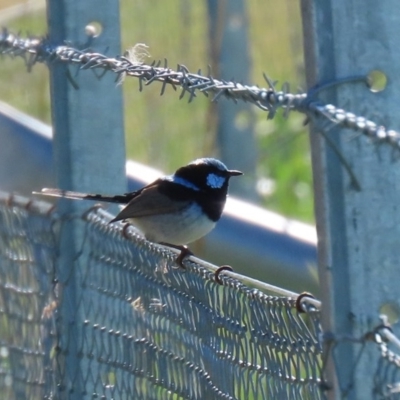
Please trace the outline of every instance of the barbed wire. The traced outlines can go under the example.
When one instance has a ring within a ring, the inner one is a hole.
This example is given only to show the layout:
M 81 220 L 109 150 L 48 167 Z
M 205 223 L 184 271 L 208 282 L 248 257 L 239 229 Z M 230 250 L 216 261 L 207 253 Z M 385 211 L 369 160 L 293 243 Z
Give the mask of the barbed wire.
M 276 83 L 263 75 L 269 87 L 263 88 L 253 85 L 246 85 L 241 83 L 216 79 L 212 77 L 210 67 L 205 77 L 200 70 L 196 73 L 192 73 L 183 65 L 177 65 L 176 70 L 169 68 L 167 60 L 155 62 L 149 65 L 132 59 L 128 56 L 109 57 L 103 54 L 85 49 L 81 50 L 69 46 L 52 44 L 47 37 L 22 37 L 18 34 L 13 34 L 4 28 L 0 35 L 0 54 L 23 58 L 29 72 L 36 63 L 44 63 L 48 64 L 58 62 L 76 65 L 83 70 L 91 70 L 100 78 L 108 71 L 115 73 L 117 82 L 121 82 L 126 77 L 136 77 L 139 81 L 139 90 L 156 81 L 162 83 L 160 95 L 164 94 L 167 85 L 173 86 L 174 90 L 181 87 L 180 100 L 187 94 L 189 104 L 200 92 L 206 96 L 212 95 L 212 101 L 215 102 L 222 97 L 231 100 L 248 102 L 267 112 L 267 118 L 272 119 L 280 108 L 284 109 L 285 116 L 293 110 L 303 113 L 310 119 L 314 121 L 318 119 L 355 131 L 379 143 L 386 143 L 400 151 L 400 133 L 394 130 L 388 129 L 366 118 L 347 111 L 330 104 L 325 104 L 318 100 L 316 95 L 326 88 L 336 84 L 347 83 L 351 81 L 363 81 L 368 85 L 368 78 L 363 76 L 350 77 L 313 88 L 308 92 L 295 94 L 289 92 L 289 84 L 284 84 L 281 91 L 276 89 Z

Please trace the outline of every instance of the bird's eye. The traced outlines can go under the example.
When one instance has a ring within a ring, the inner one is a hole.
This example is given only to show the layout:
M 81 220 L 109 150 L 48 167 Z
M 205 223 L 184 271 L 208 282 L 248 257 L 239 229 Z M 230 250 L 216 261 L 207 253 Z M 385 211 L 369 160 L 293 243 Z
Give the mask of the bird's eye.
M 224 185 L 226 178 L 221 176 L 215 175 L 217 174 L 210 173 L 207 177 L 207 186 L 208 186 L 215 189 L 220 188 Z

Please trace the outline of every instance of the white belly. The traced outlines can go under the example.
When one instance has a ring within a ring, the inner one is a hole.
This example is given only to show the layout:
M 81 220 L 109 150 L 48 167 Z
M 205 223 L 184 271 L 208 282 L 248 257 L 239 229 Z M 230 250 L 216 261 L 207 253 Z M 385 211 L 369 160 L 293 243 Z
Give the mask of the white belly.
M 129 219 L 129 222 L 138 228 L 145 235 L 147 239 L 153 242 L 163 242 L 176 245 L 184 245 L 192 242 L 202 237 L 212 230 L 215 226 L 215 222 L 210 220 L 202 211 L 200 206 L 194 204 L 177 214 L 165 214 Z

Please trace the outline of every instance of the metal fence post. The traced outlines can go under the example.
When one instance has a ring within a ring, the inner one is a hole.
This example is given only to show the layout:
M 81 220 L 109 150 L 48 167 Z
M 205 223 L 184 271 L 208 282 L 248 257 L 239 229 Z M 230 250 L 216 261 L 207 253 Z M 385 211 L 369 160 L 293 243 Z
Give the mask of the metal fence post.
M 249 82 L 251 65 L 248 38 L 248 30 L 247 3 L 242 0 L 232 0 L 228 1 L 208 0 L 210 54 L 212 62 L 212 71 L 218 78 L 228 80 L 233 79 L 237 82 Z M 253 131 L 254 119 L 254 114 L 250 105 L 243 102 L 237 103 L 222 99 L 215 105 L 210 105 L 216 114 L 217 141 L 221 158 L 228 165 L 235 165 L 239 169 L 245 172 L 245 177 L 239 182 L 232 182 L 232 193 L 239 195 L 243 198 L 255 200 L 257 197 L 254 184 L 256 165 L 256 145 Z
M 328 144 L 318 133 L 318 122 L 313 127 L 311 137 L 318 237 L 319 271 L 323 304 L 323 330 L 330 334 L 336 344 L 331 352 L 327 381 L 334 388 L 328 392 L 328 399 L 374 399 L 374 376 L 378 366 L 377 362 L 378 352 L 373 344 L 365 343 L 365 335 L 379 325 L 379 315 L 384 304 L 393 310 L 399 310 L 400 306 L 398 277 L 400 224 L 400 166 L 397 157 L 390 148 L 371 144 L 364 138 L 352 136 L 351 132 L 333 126 L 327 133 L 338 147 L 361 185 L 360 192 L 351 187 L 349 176 Z M 367 74 L 373 70 L 380 70 L 386 75 L 388 84 L 385 90 L 375 94 L 363 84 L 346 84 L 324 91 L 320 95 L 322 100 L 366 116 L 389 128 L 398 129 L 400 125 L 398 106 L 400 99 L 400 82 L 399 78 L 400 54 L 398 47 L 400 40 L 400 14 L 397 0 L 393 0 L 377 3 L 372 0 L 302 0 L 308 87 L 334 79 L 359 74 Z M 350 341 L 358 338 L 366 345 L 358 344 Z
M 54 156 L 56 181 L 59 188 L 95 192 L 122 192 L 126 189 L 122 98 L 121 89 L 116 86 L 114 75 L 99 77 L 89 71 L 79 71 L 75 68 L 51 62 L 50 69 L 53 126 L 54 130 Z M 58 276 L 62 290 L 59 307 L 61 336 L 60 348 L 63 355 L 61 370 L 63 375 L 60 399 L 63 395 L 73 399 L 80 399 L 83 392 L 82 377 L 79 376 L 84 361 L 79 356 L 78 350 L 82 344 L 82 295 L 80 271 L 75 259 L 81 248 L 83 237 L 83 228 L 75 218 L 70 223 L 64 222 L 60 242 L 60 258 L 58 267 Z M 69 42 L 76 47 L 102 52 L 106 51 L 113 56 L 120 53 L 120 44 L 119 3 L 111 1 L 100 3 L 94 0 L 47 0 L 48 11 L 49 39 L 53 44 L 62 45 Z M 80 215 L 83 209 L 89 207 L 86 202 L 60 201 L 59 211 L 71 215 Z

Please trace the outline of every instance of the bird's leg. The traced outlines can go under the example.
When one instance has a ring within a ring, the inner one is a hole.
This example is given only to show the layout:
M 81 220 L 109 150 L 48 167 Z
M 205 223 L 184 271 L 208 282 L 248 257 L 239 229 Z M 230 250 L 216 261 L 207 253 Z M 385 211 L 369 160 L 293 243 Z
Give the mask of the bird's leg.
M 186 246 L 184 245 L 176 247 L 181 251 L 180 253 L 176 260 L 177 264 L 183 268 L 185 269 L 185 267 L 183 263 L 184 259 L 187 257 L 194 255 L 194 253 Z
M 176 263 L 182 268 L 185 269 L 185 267 L 183 263 L 184 259 L 189 256 L 194 255 L 194 253 L 185 245 L 174 245 L 169 243 L 163 242 L 159 243 L 161 244 L 181 251 L 180 252 L 180 253 L 176 259 Z

